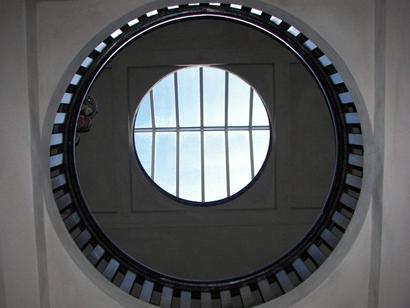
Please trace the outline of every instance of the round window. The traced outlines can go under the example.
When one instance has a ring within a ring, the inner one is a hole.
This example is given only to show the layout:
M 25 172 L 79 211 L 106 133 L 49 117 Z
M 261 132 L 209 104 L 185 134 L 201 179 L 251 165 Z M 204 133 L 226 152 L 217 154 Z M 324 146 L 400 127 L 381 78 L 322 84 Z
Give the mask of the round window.
M 270 129 L 268 115 L 260 96 L 251 86 L 238 76 L 218 68 L 195 66 L 181 69 L 167 75 L 145 94 L 139 105 L 136 115 L 134 127 L 134 147 L 141 166 L 149 177 L 163 190 L 172 195 L 184 200 L 207 203 L 222 200 L 238 194 L 250 183 L 262 168 L 268 153 L 270 137 Z

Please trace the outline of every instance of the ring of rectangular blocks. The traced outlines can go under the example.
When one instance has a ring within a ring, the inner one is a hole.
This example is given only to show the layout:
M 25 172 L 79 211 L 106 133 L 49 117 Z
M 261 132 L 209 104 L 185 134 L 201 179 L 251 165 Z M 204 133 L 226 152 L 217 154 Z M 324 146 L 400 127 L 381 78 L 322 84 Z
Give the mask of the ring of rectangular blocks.
M 250 307 L 273 299 L 291 290 L 304 281 L 320 266 L 336 247 L 348 226 L 356 208 L 362 184 L 364 147 L 359 115 L 354 104 L 354 96 L 348 89 L 342 77 L 331 60 L 319 48 L 316 44 L 297 29 L 281 19 L 261 10 L 234 4 L 210 3 L 192 3 L 184 5 L 176 5 L 148 12 L 112 32 L 106 39 L 98 44 L 82 62 L 60 99 L 58 109 L 55 115 L 50 141 L 50 153 L 49 164 L 52 190 L 57 208 L 68 231 L 76 244 L 91 264 L 106 278 L 125 292 L 141 300 L 163 307 L 210 307 L 217 305 L 224 307 Z M 319 84 L 328 103 L 334 126 L 337 148 L 337 164 L 332 188 L 321 215 L 312 228 L 298 244 L 284 256 L 259 271 L 232 279 L 220 281 L 192 281 L 179 279 L 148 269 L 122 252 L 101 230 L 89 212 L 79 186 L 74 163 L 75 132 L 77 118 L 83 101 L 90 86 L 106 63 L 120 50 L 143 34 L 159 25 L 184 19 L 205 16 L 211 18 L 221 18 L 246 24 L 264 32 L 281 42 L 303 61 Z

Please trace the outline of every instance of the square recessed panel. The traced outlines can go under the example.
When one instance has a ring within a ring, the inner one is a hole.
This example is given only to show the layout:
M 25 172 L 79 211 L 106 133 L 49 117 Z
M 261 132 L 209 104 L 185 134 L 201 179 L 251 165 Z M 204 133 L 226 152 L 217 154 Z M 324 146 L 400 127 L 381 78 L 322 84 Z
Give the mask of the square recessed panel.
M 190 201 L 204 203 L 222 200 L 237 193 L 250 183 L 261 167 L 268 151 L 270 136 L 270 127 L 266 109 L 258 93 L 251 86 L 238 76 L 225 70 L 209 67 L 194 66 L 175 71 L 160 79 L 145 95 L 138 106 L 134 128 L 136 153 L 145 171 L 156 184 L 182 201 Z M 255 134 L 255 142 L 251 141 Z

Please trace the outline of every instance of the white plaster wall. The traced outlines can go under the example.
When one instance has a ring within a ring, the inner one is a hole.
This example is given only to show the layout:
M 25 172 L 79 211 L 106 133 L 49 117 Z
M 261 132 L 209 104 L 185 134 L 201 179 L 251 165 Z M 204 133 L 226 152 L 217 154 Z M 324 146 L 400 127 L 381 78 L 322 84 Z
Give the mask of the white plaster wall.
M 409 307 L 410 303 L 410 266 L 407 262 L 410 258 L 410 242 L 408 238 L 410 231 L 410 149 L 409 145 L 410 131 L 410 38 L 408 31 L 410 11 L 410 3 L 406 1 L 394 1 L 388 0 L 385 7 L 386 13 L 385 17 L 386 29 L 385 36 L 386 44 L 384 69 L 385 69 L 385 82 L 384 91 L 385 103 L 384 107 L 385 117 L 385 135 L 383 197 L 383 203 L 381 219 L 381 253 L 379 299 L 380 307 Z
M 34 110 L 29 104 L 29 97 L 32 85 L 29 80 L 29 68 L 27 52 L 26 15 L 27 8 L 25 2 L 17 0 L 8 2 L 0 1 L 0 34 L 3 39 L 0 50 L 0 120 L 0 159 L 1 163 L 0 174 L 0 307 L 40 307 L 41 289 L 42 284 L 37 250 L 39 246 L 38 236 L 40 232 L 35 218 L 38 213 L 38 197 L 34 191 L 33 179 L 35 177 L 31 159 L 36 138 L 32 132 L 31 121 Z
M 146 305 L 122 293 L 103 279 L 84 259 L 67 234 L 54 207 L 47 176 L 48 138 L 51 128 L 51 119 L 65 86 L 85 55 L 117 26 L 136 16 L 157 6 L 163 6 L 171 1 L 96 0 L 70 1 L 45 1 L 1 0 L 0 5 L 2 44 L 1 50 L 0 115 L 1 157 L 0 218 L 0 307 L 133 307 Z M 366 103 L 358 106 L 365 123 L 366 150 L 365 185 L 357 212 L 342 241 L 329 259 L 308 281 L 284 296 L 264 305 L 269 307 L 405 307 L 409 305 L 409 268 L 407 261 L 410 251 L 407 236 L 410 230 L 408 207 L 410 172 L 408 144 L 410 103 L 408 105 L 410 73 L 409 65 L 410 39 L 406 32 L 410 10 L 407 0 L 362 0 L 267 0 L 263 2 L 245 1 L 280 16 L 296 25 L 315 41 L 321 42 L 320 47 L 332 57 L 351 89 L 355 90 L 356 101 Z M 386 17 L 385 41 L 375 36 L 375 29 L 383 29 L 376 17 Z M 374 65 L 385 59 L 386 69 L 385 93 L 378 88 L 384 85 L 383 70 Z M 372 190 L 370 183 L 382 181 L 383 193 Z M 375 49 L 380 44 L 386 47 L 386 55 Z M 374 178 L 383 175 L 379 171 L 384 162 L 384 178 Z M 372 131 L 374 118 L 377 131 Z M 380 285 L 378 274 L 380 267 Z

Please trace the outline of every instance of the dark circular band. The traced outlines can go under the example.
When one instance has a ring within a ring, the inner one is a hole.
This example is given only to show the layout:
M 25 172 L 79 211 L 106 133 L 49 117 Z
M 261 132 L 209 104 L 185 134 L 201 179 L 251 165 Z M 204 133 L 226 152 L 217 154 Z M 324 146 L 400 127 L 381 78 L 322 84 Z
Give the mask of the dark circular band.
M 82 63 L 67 88 L 60 102 L 54 122 L 50 145 L 50 167 L 52 188 L 58 209 L 65 224 L 74 241 L 92 264 L 100 269 L 103 275 L 123 290 L 145 301 L 168 307 L 172 301 L 178 300 L 183 305 L 190 305 L 195 301 L 200 301 L 201 306 L 207 306 L 212 299 L 220 302 L 222 306 L 239 302 L 245 307 L 268 301 L 289 291 L 308 278 L 313 271 L 320 266 L 329 254 L 333 251 L 347 227 L 354 212 L 361 187 L 363 172 L 363 144 L 360 121 L 353 99 L 342 78 L 329 58 L 313 42 L 297 29 L 279 18 L 255 9 L 242 6 L 216 3 L 206 4 L 180 5 L 148 12 L 118 29 L 96 47 Z M 321 214 L 307 234 L 287 253 L 267 266 L 253 273 L 230 279 L 214 281 L 197 281 L 175 278 L 148 268 L 131 258 L 114 244 L 100 228 L 89 211 L 78 182 L 74 157 L 76 125 L 81 106 L 91 86 L 102 69 L 114 55 L 133 41 L 159 27 L 185 19 L 194 18 L 216 18 L 229 20 L 244 24 L 263 32 L 287 47 L 303 62 L 318 84 L 327 102 L 334 126 L 337 154 L 337 160 L 331 189 Z

